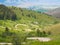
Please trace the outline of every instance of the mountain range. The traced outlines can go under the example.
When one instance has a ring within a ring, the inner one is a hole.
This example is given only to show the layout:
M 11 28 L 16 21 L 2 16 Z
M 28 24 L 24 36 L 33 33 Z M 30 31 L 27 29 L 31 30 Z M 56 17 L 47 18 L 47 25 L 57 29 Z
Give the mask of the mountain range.
M 47 14 L 57 18 L 60 18 L 60 7 L 58 8 L 57 8 L 53 10 L 51 10 L 45 13 Z
M 47 12 L 51 10 L 53 10 L 59 7 L 55 5 L 54 6 L 50 6 L 46 5 L 48 6 L 43 5 L 40 5 L 36 6 L 31 6 L 26 9 L 33 10 L 39 12 L 43 12 L 41 13 Z
M 60 18 L 60 7 L 53 6 L 50 8 L 49 8 L 42 6 L 31 6 L 33 7 L 28 7 L 29 10 L 33 10 L 39 12 L 47 14 L 57 18 Z
M 48 9 L 42 8 L 44 7 L 36 6 L 31 6 L 33 7 L 29 7 L 26 9 L 33 10 L 39 12 L 43 12 L 41 13 L 45 12 L 48 12 Z

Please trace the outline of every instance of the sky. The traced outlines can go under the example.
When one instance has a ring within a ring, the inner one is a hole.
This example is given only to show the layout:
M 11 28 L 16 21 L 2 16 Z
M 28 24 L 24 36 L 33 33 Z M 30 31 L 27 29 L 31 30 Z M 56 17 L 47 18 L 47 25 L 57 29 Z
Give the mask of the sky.
M 15 6 L 25 8 L 33 6 L 38 6 L 51 7 L 60 7 L 60 0 L 0 0 L 0 4 L 3 4 L 9 6 Z

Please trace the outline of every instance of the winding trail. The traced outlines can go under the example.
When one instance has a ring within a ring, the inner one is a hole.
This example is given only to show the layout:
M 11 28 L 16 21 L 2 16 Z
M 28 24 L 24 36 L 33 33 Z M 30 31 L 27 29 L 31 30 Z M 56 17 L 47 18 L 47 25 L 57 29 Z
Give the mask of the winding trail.
M 11 43 L 0 43 L 0 45 L 14 45 Z
M 51 41 L 51 38 L 43 37 L 29 37 L 26 39 L 33 40 L 38 40 L 42 42 L 46 42 Z M 28 25 L 24 24 L 16 24 L 14 28 L 18 29 L 16 28 L 19 26 L 24 26 L 28 27 Z M 24 29 L 28 32 L 32 30 L 29 29 Z M 2 28 L 6 28 L 4 26 L 0 26 Z M 7 28 L 12 29 L 10 27 Z
M 28 25 L 24 24 L 16 24 L 15 27 L 16 28 L 19 26 L 24 26 L 28 27 Z
M 42 42 L 46 42 L 51 41 L 51 38 L 43 37 L 29 37 L 26 39 L 33 40 L 38 40 Z

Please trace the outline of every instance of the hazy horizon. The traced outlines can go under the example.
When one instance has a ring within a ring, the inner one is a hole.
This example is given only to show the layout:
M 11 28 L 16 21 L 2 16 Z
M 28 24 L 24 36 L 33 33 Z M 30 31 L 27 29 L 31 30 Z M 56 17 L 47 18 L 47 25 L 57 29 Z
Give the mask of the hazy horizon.
M 46 8 L 55 8 L 60 7 L 60 0 L 0 0 L 0 4 L 3 4 L 9 6 L 15 6 L 25 8 L 35 6 L 42 6 Z

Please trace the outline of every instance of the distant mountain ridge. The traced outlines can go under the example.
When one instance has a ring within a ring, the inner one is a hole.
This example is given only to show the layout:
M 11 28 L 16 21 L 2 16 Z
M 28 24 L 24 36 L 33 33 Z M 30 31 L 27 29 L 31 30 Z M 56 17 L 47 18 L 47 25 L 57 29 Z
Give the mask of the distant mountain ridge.
M 60 7 L 58 8 L 57 8 L 48 12 L 46 12 L 47 14 L 57 18 L 60 18 Z
M 33 10 L 39 12 L 48 12 L 48 9 L 42 8 L 44 7 L 36 6 L 31 6 L 33 7 L 29 7 L 26 9 Z
M 57 8 L 59 6 L 53 5 L 54 6 L 44 5 L 39 5 L 35 6 L 31 6 L 26 9 L 33 10 L 39 12 L 44 12 L 42 13 L 47 12 L 49 11 Z

